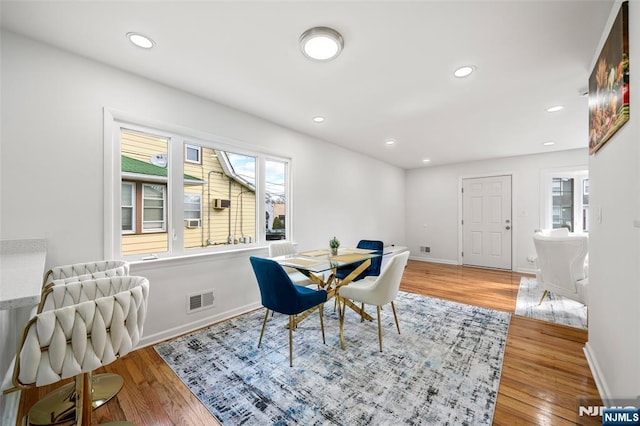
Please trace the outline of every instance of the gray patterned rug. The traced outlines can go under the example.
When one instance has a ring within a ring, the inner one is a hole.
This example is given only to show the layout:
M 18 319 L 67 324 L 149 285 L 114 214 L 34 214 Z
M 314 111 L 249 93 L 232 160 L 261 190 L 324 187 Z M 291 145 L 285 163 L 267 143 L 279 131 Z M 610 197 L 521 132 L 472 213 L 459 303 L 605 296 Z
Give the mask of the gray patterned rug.
M 515 314 L 583 329 L 587 329 L 587 310 L 586 306 L 576 301 L 550 293 L 541 303 L 539 303 L 544 291 L 537 286 L 536 278 L 522 277 L 517 297 Z
M 390 307 L 382 310 L 383 352 L 379 352 L 376 321 L 362 323 L 354 311 L 348 311 L 345 320 L 346 350 L 340 348 L 338 319 L 331 302 L 325 305 L 325 326 L 327 344 L 323 346 L 317 312 L 302 322 L 294 334 L 294 366 L 289 367 L 287 316 L 277 314 L 269 319 L 261 348 L 257 344 L 264 313 L 261 309 L 155 346 L 158 353 L 218 420 L 224 424 L 263 425 L 267 424 L 342 425 L 438 424 L 463 425 L 491 424 L 498 390 L 510 314 L 502 312 L 401 292 L 395 302 L 402 334 L 398 336 Z

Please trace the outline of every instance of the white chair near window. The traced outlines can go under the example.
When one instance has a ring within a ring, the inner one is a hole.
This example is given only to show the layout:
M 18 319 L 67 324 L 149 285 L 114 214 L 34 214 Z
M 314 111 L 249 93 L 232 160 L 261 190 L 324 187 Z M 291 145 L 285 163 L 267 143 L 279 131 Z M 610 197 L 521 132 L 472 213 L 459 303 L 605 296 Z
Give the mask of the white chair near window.
M 28 424 L 42 425 L 58 423 L 75 419 L 77 425 L 91 424 L 92 410 L 106 402 L 118 392 L 122 385 L 122 377 L 111 374 L 93 376 L 92 371 L 111 362 L 133 350 L 141 337 L 147 310 L 149 283 L 145 277 L 124 276 L 103 278 L 73 283 L 53 285 L 53 291 L 48 293 L 46 305 L 47 309 L 34 315 L 26 324 L 20 345 L 2 384 L 2 392 L 49 385 L 70 377 L 75 377 L 75 383 L 66 384 L 50 393 L 38 402 L 28 411 Z M 113 383 L 114 378 L 121 379 Z
M 544 290 L 540 303 L 542 303 L 547 294 L 551 293 L 571 299 L 587 305 L 588 285 L 588 271 L 586 261 L 588 253 L 588 236 L 584 234 L 573 234 L 561 231 L 560 235 L 543 231 L 534 233 L 533 239 L 537 255 L 538 269 L 536 275 L 538 286 Z
M 288 241 L 276 241 L 269 244 L 269 257 L 274 257 L 278 256 L 291 255 L 297 253 L 292 243 Z M 283 268 L 287 273 L 292 281 L 295 285 L 308 286 L 314 283 L 306 276 L 294 268 L 284 266 Z
M 118 276 L 125 276 L 129 275 L 129 263 L 122 260 L 103 260 L 99 261 L 72 264 L 53 267 L 45 273 L 43 281 L 43 290 L 50 286 L 53 280 L 59 283 L 81 281 L 98 278 Z
M 390 303 L 394 317 L 398 333 L 400 335 L 400 329 L 395 309 L 394 300 L 399 290 L 401 281 L 408 259 L 410 252 L 406 251 L 395 255 L 391 258 L 386 266 L 381 272 L 379 276 L 369 276 L 339 288 L 339 299 L 350 299 L 356 302 L 362 302 L 362 312 L 364 312 L 364 304 L 376 305 L 377 310 L 378 334 L 380 352 L 382 352 L 382 335 L 380 311 L 383 305 Z M 343 328 L 346 305 L 341 309 L 340 316 L 341 337 L 343 334 L 342 328 Z

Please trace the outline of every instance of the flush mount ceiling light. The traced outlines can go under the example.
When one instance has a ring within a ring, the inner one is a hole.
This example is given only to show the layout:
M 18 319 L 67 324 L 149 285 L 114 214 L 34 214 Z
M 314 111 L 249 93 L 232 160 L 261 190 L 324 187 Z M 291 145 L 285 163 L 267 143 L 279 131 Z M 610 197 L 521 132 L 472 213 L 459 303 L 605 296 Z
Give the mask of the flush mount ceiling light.
M 463 78 L 468 76 L 474 72 L 475 68 L 474 66 L 468 65 L 467 66 L 463 66 L 459 68 L 454 71 L 454 76 L 458 78 Z
M 564 107 L 561 105 L 555 105 L 557 106 L 553 106 L 546 109 L 546 111 L 550 113 L 555 112 L 557 112 L 563 109 Z
M 551 146 L 555 144 L 555 142 L 553 141 L 546 141 L 548 142 L 544 142 L 543 145 L 546 146 Z
M 394 145 L 397 142 L 393 139 L 388 139 L 384 141 L 385 145 L 390 146 Z
M 130 32 L 125 35 L 130 41 L 130 42 L 139 47 L 145 49 L 151 49 L 156 44 L 150 38 L 141 34 L 133 32 Z
M 333 59 L 339 55 L 344 46 L 344 42 L 342 36 L 336 31 L 327 27 L 315 27 L 305 31 L 300 37 L 299 42 L 302 53 L 309 59 L 320 61 L 327 61 Z
M 323 116 L 316 116 L 312 119 L 314 123 L 322 123 L 327 119 Z
M 425 158 L 421 161 L 424 163 L 427 163 L 431 162 L 431 159 L 427 158 Z

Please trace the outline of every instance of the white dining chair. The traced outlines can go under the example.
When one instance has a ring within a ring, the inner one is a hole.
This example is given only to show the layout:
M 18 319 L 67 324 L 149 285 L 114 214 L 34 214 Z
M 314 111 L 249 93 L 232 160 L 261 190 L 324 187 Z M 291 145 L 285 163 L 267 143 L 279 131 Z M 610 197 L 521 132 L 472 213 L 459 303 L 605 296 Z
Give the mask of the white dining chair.
M 339 288 L 339 299 L 350 299 L 356 302 L 361 302 L 362 306 L 361 311 L 364 312 L 364 304 L 376 305 L 377 311 L 378 333 L 380 351 L 382 351 L 382 333 L 380 312 L 383 305 L 390 303 L 391 305 L 398 333 L 400 335 L 400 329 L 395 309 L 394 300 L 397 295 L 404 270 L 406 266 L 410 252 L 409 251 L 394 255 L 386 266 L 377 277 L 373 276 L 369 276 Z M 341 336 L 343 336 L 344 317 L 346 309 L 346 303 L 340 311 L 340 318 Z
M 269 244 L 269 257 L 274 257 L 288 255 L 292 255 L 296 253 L 295 248 L 291 242 L 287 241 L 276 241 Z M 287 273 L 295 285 L 308 286 L 314 284 L 308 277 L 296 269 L 291 267 L 284 266 L 283 268 Z

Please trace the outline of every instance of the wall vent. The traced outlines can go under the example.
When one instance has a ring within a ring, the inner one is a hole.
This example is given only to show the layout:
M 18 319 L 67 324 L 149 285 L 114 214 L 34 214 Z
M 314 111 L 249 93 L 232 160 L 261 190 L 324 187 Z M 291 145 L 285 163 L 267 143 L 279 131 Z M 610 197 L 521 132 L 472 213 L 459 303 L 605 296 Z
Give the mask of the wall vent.
M 420 252 L 426 253 L 430 253 L 430 246 L 420 246 Z
M 205 309 L 213 307 L 215 298 L 213 289 L 198 293 L 187 294 L 187 313 L 191 313 L 199 311 Z

